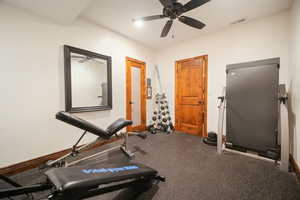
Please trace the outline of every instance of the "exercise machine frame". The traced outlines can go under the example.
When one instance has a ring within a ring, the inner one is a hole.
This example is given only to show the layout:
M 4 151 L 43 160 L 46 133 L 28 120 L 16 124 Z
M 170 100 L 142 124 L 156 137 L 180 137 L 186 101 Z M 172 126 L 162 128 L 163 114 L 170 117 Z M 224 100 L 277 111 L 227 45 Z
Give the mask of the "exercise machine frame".
M 49 161 L 41 167 L 68 167 L 76 164 L 83 161 L 94 157 L 103 155 L 117 149 L 121 149 L 125 154 L 127 156 L 131 159 L 134 157 L 134 153 L 131 152 L 128 148 L 128 139 L 129 135 L 138 136 L 144 139 L 148 136 L 144 133 L 132 132 L 119 132 L 126 127 L 132 124 L 132 121 L 126 120 L 122 118 L 119 119 L 114 122 L 105 130 L 102 129 L 89 122 L 77 117 L 65 112 L 61 111 L 56 114 L 56 119 L 64 122 L 81 129 L 84 131 L 77 141 L 73 146 L 71 152 L 61 157 L 54 160 Z M 83 158 L 68 162 L 66 160 L 70 157 L 75 157 L 81 152 L 96 143 L 100 142 L 111 141 L 116 138 L 121 140 L 122 142 L 117 145 L 94 154 Z M 78 145 L 83 138 L 87 132 L 89 132 L 99 137 L 95 140 L 87 144 L 78 147 Z
M 225 151 L 233 152 L 252 157 L 275 162 L 279 164 L 282 171 L 289 172 L 289 151 L 290 147 L 289 136 L 289 132 L 288 125 L 284 124 L 284 123 L 289 121 L 288 116 L 288 96 L 285 84 L 280 84 L 278 92 L 279 96 L 278 100 L 280 109 L 279 108 L 278 123 L 278 132 L 280 136 L 280 160 L 274 160 L 263 157 L 253 154 L 240 152 L 238 151 L 226 148 L 224 144 L 226 140 L 226 136 L 223 134 L 224 128 L 224 121 L 226 109 L 226 87 L 224 87 L 222 91 L 222 95 L 218 98 L 219 102 L 218 103 L 218 131 L 217 150 L 218 154 L 222 154 L 224 150 Z M 287 119 L 286 120 L 281 119 Z
M 118 144 L 110 148 L 106 149 L 102 151 L 86 157 L 76 160 L 69 162 L 66 161 L 67 158 L 72 157 L 76 157 L 78 154 L 94 144 L 103 141 L 103 142 L 108 140 L 99 137 L 93 141 L 87 144 L 83 145 L 79 147 L 77 146 L 79 143 L 83 138 L 87 132 L 88 131 L 84 131 L 84 132 L 73 146 L 71 152 L 55 160 L 48 161 L 46 164 L 47 167 L 57 166 L 60 167 L 67 167 L 72 166 L 76 164 L 85 160 L 90 159 L 97 156 L 102 156 L 112 151 L 114 151 L 118 149 L 121 149 L 124 154 L 130 159 L 134 158 L 134 153 L 129 150 L 128 145 L 128 140 L 129 136 L 136 136 L 140 137 L 144 139 L 148 136 L 145 135 L 137 132 L 121 132 L 110 138 L 112 140 L 116 138 L 117 139 L 121 139 L 121 144 Z
M 5 189 L 0 189 L 0 198 L 22 195 L 27 195 L 29 198 L 32 193 L 43 191 L 51 189 L 51 193 L 47 199 L 58 200 L 72 199 L 76 200 L 83 199 L 117 190 L 131 186 L 137 186 L 143 183 L 151 182 L 155 180 L 164 182 L 165 178 L 159 175 L 157 171 L 144 165 L 136 163 L 117 164 L 102 164 L 98 166 L 94 165 L 90 166 L 82 166 L 70 167 L 70 166 L 93 157 L 98 156 L 118 148 L 120 148 L 130 159 L 133 158 L 134 154 L 128 150 L 128 135 L 135 135 L 145 139 L 147 135 L 133 132 L 117 132 L 132 124 L 132 121 L 121 119 L 119 119 L 109 126 L 105 131 L 89 122 L 65 113 L 60 112 L 56 114 L 56 118 L 84 130 L 84 132 L 73 146 L 72 151 L 68 154 L 53 161 L 47 162 L 48 166 L 56 166 L 60 168 L 52 168 L 44 173 L 47 177 L 47 181 L 43 183 L 26 186 L 24 186 L 5 176 L 0 174 L 0 179 L 14 187 Z M 100 140 L 107 140 L 116 137 L 122 138 L 124 142 L 111 148 L 69 163 L 64 160 L 70 156 L 76 156 L 82 150 Z M 95 141 L 77 148 L 77 146 L 88 131 L 99 136 Z

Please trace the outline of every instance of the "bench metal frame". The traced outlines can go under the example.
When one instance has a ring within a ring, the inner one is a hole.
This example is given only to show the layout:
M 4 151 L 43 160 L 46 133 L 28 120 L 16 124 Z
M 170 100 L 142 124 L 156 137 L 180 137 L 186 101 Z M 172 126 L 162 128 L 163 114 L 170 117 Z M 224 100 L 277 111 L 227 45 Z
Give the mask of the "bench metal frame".
M 51 189 L 52 187 L 53 186 L 49 183 L 48 182 L 40 184 L 36 184 L 28 186 L 22 186 L 22 185 L 7 177 L 3 175 L 0 175 L 0 180 L 2 180 L 7 183 L 13 186 L 12 188 L 4 189 L 5 190 L 1 189 L 0 192 L 0 199 L 15 196 L 22 195 L 26 195 L 29 197 L 30 197 L 30 193 L 33 193 Z
M 95 140 L 91 142 L 80 147 L 77 147 L 77 146 L 87 132 L 88 131 L 84 131 L 84 132 L 79 139 L 72 148 L 71 152 L 55 160 L 48 161 L 46 164 L 46 167 L 51 167 L 55 166 L 62 167 L 67 167 L 72 166 L 76 164 L 85 160 L 93 158 L 98 156 L 102 156 L 112 151 L 119 149 L 130 159 L 134 158 L 134 153 L 129 150 L 128 145 L 128 137 L 131 136 L 138 136 L 142 138 L 143 138 L 145 137 L 140 135 L 142 134 L 135 132 L 123 132 L 117 133 L 112 137 L 109 139 L 119 138 L 122 140 L 121 144 L 116 145 L 110 148 L 104 150 L 100 152 L 94 154 L 74 161 L 68 162 L 65 160 L 70 157 L 75 157 L 81 152 L 85 149 L 99 141 L 106 141 L 108 140 L 99 137 Z

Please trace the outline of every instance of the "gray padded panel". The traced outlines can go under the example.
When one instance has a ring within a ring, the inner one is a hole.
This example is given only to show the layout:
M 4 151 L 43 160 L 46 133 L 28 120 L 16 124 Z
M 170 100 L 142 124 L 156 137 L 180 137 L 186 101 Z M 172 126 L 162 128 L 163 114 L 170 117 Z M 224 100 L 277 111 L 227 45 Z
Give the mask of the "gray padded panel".
M 227 142 L 238 146 L 257 151 L 264 151 L 276 147 L 277 139 L 276 131 L 277 129 L 278 107 L 278 99 L 279 65 L 266 62 L 254 62 L 255 64 L 252 63 L 240 64 L 227 67 L 226 105 L 226 128 Z

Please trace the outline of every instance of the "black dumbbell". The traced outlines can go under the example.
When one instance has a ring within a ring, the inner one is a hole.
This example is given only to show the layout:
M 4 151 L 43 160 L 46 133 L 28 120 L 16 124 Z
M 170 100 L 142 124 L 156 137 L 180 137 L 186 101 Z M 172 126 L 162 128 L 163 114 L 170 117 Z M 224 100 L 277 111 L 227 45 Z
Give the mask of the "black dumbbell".
M 150 132 L 152 134 L 156 134 L 157 133 L 155 128 L 153 127 L 151 127 Z
M 168 125 L 164 124 L 162 125 L 162 129 L 164 132 L 168 132 L 167 131 L 169 127 Z

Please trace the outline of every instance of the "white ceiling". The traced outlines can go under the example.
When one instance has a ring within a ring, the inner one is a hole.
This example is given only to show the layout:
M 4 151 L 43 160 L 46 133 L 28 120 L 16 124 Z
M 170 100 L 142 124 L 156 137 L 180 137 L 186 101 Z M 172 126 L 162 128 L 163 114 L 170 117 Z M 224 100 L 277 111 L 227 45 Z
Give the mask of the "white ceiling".
M 162 7 L 158 0 L 2 0 L 7 3 L 29 10 L 39 15 L 51 18 L 61 23 L 72 23 L 79 15 L 95 23 L 133 39 L 153 48 L 160 48 L 171 44 L 215 31 L 223 28 L 227 26 L 232 22 L 244 18 L 248 20 L 256 19 L 271 15 L 287 9 L 291 6 L 293 0 L 212 0 L 206 4 L 185 14 L 187 16 L 193 17 L 208 24 L 203 30 L 197 30 L 181 23 L 176 20 L 167 38 L 160 38 L 161 31 L 167 19 L 163 19 L 149 22 L 146 22 L 142 28 L 138 28 L 133 25 L 132 19 L 150 15 L 161 14 Z M 178 0 L 184 4 L 190 0 Z
M 93 0 L 90 5 L 81 15 L 110 29 L 134 39 L 154 48 L 160 48 L 171 44 L 180 41 L 201 35 L 202 34 L 214 31 L 229 25 L 233 21 L 243 18 L 247 18 L 249 20 L 266 16 L 279 12 L 290 7 L 292 0 L 213 0 L 204 5 L 189 12 L 185 15 L 201 20 L 208 25 L 203 30 L 199 30 L 192 28 L 177 21 L 174 24 L 167 38 L 160 38 L 161 31 L 167 19 L 158 20 L 156 21 L 146 22 L 142 28 L 138 28 L 133 25 L 131 19 L 156 14 L 161 14 L 162 10 L 162 7 L 158 0 L 100 0 L 102 1 Z M 188 0 L 178 0 L 182 3 L 188 2 Z M 174 39 L 172 39 L 172 34 L 174 34 Z
M 85 8 L 90 4 L 91 0 L 4 0 L 2 1 L 6 3 L 32 12 L 38 15 L 46 17 L 56 21 L 56 22 L 64 24 L 68 24 L 74 21 L 83 10 Z

